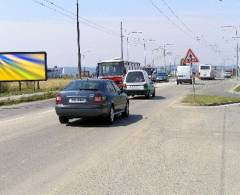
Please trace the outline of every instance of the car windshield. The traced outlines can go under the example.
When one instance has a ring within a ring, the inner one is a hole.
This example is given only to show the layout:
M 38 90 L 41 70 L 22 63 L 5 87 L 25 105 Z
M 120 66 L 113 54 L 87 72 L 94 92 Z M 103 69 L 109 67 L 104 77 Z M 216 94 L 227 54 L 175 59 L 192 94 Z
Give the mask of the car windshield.
M 68 86 L 65 87 L 63 91 L 75 91 L 88 90 L 93 91 L 102 90 L 103 88 L 103 83 L 98 81 L 89 81 L 85 80 L 87 81 L 75 81 L 71 82 Z
M 99 76 L 108 76 L 123 75 L 124 73 L 124 67 L 122 63 L 116 62 L 111 62 L 107 63 L 100 63 L 98 66 Z
M 131 83 L 144 82 L 145 81 L 144 76 L 142 72 L 129 72 L 127 75 L 126 82 Z

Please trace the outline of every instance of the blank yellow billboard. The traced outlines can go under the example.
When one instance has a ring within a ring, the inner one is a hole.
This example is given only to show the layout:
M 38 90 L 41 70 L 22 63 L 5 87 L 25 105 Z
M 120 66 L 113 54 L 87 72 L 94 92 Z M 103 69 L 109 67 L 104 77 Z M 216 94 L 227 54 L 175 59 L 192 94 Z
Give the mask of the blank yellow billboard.
M 0 53 L 0 81 L 42 81 L 47 80 L 47 54 L 44 52 L 12 52 L 10 53 Z

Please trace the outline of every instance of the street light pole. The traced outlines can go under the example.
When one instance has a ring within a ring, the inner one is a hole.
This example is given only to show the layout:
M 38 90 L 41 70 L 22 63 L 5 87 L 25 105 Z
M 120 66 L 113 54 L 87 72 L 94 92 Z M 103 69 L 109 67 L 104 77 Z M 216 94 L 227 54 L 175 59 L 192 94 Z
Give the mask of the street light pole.
M 166 56 L 167 52 L 166 54 L 166 46 L 170 46 L 175 44 L 171 44 L 167 43 L 165 44 L 163 44 L 163 51 L 164 61 L 164 65 L 165 73 L 167 71 L 167 67 Z
M 120 27 L 121 33 L 121 58 L 123 61 L 124 56 L 123 45 L 123 36 L 124 38 L 123 33 L 123 23 L 122 21 L 120 25 L 122 26 Z
M 129 36 L 132 34 L 142 34 L 142 32 L 132 31 L 134 32 L 129 32 L 127 35 L 127 60 L 129 60 Z
M 157 48 L 152 50 L 152 59 L 153 57 L 152 62 L 153 66 L 155 66 L 155 57 L 154 52 L 157 51 L 158 51 L 163 48 L 159 47 Z
M 238 40 L 239 36 L 238 38 L 238 31 L 236 27 L 236 32 L 237 46 L 237 60 L 236 73 L 236 77 L 238 81 L 238 75 L 239 77 L 238 73 L 239 75 L 238 69 L 239 71 L 239 44 Z
M 129 62 L 129 37 L 127 35 L 127 59 Z
M 146 43 L 149 42 L 153 42 L 156 40 L 148 39 L 150 40 L 143 39 L 144 45 L 143 43 L 144 49 L 144 64 L 146 67 L 147 63 L 147 47 Z
M 79 17 L 79 5 L 78 0 L 77 1 L 77 38 L 78 54 L 78 64 L 79 76 L 80 80 L 82 78 L 81 73 L 82 75 L 81 64 L 81 53 L 80 38 L 80 32 Z
M 165 67 L 167 67 L 166 60 L 166 45 L 165 43 L 163 48 L 164 62 L 164 69 L 165 73 L 167 68 Z
M 236 59 L 237 57 L 236 62 L 236 78 L 238 81 L 239 74 L 238 69 L 239 71 L 239 44 L 238 40 L 240 37 L 238 37 L 238 27 L 237 26 L 233 26 L 229 25 L 230 26 L 222 26 L 222 28 L 234 28 L 235 30 L 235 35 L 237 36 L 232 38 L 236 38 L 237 42 L 236 40 L 237 44 L 236 45 L 237 49 L 236 47 L 237 51 L 237 54 Z
M 147 61 L 146 50 L 146 42 L 144 42 L 144 65 L 146 66 L 147 65 Z

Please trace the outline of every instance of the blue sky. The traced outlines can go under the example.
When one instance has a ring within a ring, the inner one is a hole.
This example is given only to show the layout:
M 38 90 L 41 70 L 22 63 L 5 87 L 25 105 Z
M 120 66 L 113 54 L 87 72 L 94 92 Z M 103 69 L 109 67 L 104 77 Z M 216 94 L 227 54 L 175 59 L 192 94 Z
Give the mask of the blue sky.
M 80 16 L 84 17 L 88 19 L 113 30 L 118 33 L 120 20 L 124 22 L 124 29 L 131 31 L 142 31 L 143 35 L 139 38 L 153 39 L 157 41 L 148 45 L 148 62 L 151 63 L 153 56 L 157 64 L 162 64 L 162 57 L 161 53 L 151 54 L 153 49 L 164 43 L 173 43 L 176 45 L 168 48 L 172 55 L 168 57 L 168 62 L 173 63 L 174 59 L 183 57 L 187 49 L 191 47 L 197 54 L 203 63 L 214 63 L 219 64 L 223 62 L 224 58 L 228 58 L 229 63 L 234 63 L 234 41 L 232 40 L 233 30 L 229 29 L 224 31 L 219 26 L 228 25 L 240 25 L 240 0 L 224 0 L 221 2 L 217 0 L 203 0 L 199 1 L 181 0 L 165 0 L 183 21 L 193 30 L 196 35 L 204 36 L 208 43 L 217 44 L 222 51 L 221 55 L 214 53 L 202 43 L 198 43 L 182 32 L 173 25 L 160 14 L 156 10 L 151 4 L 149 0 L 125 0 L 117 1 L 107 0 L 103 1 L 91 0 L 79 0 L 80 6 Z M 0 5 L 1 16 L 0 21 L 1 29 L 0 33 L 1 41 L 0 51 L 20 51 L 43 50 L 47 51 L 49 55 L 49 65 L 72 66 L 76 65 L 76 32 L 74 21 L 39 5 L 30 0 L 13 0 L 3 1 Z M 119 38 L 93 29 L 81 23 L 82 35 L 82 51 L 92 50 L 87 54 L 85 63 L 91 66 L 95 66 L 98 61 L 119 56 Z M 137 61 L 143 62 L 143 49 L 141 45 L 135 46 L 131 44 L 129 50 L 131 59 Z M 50 0 L 73 12 L 76 4 L 74 0 Z M 176 23 L 181 26 L 181 25 L 162 2 L 161 0 L 155 0 L 160 9 Z

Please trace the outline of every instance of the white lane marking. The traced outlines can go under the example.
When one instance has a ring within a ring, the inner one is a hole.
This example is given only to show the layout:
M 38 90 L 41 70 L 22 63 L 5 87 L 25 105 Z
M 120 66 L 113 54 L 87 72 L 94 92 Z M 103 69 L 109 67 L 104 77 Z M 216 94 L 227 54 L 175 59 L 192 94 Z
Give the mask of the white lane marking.
M 11 122 L 19 121 L 20 120 L 27 118 L 28 116 L 32 116 L 32 113 L 31 115 L 27 115 L 11 119 L 7 119 L 7 120 L 0 121 L 0 124 Z M 52 113 L 55 111 L 53 110 L 48 110 L 43 112 L 37 113 L 36 114 L 34 117 L 36 118 L 37 117 L 38 118 L 45 114 Z
M 39 115 L 44 114 L 46 114 L 54 112 L 54 109 L 50 109 L 52 110 L 43 111 L 45 112 L 38 113 Z
M 20 117 L 16 118 L 7 120 L 0 121 L 0 124 L 4 123 L 17 121 L 25 118 L 26 117 Z

